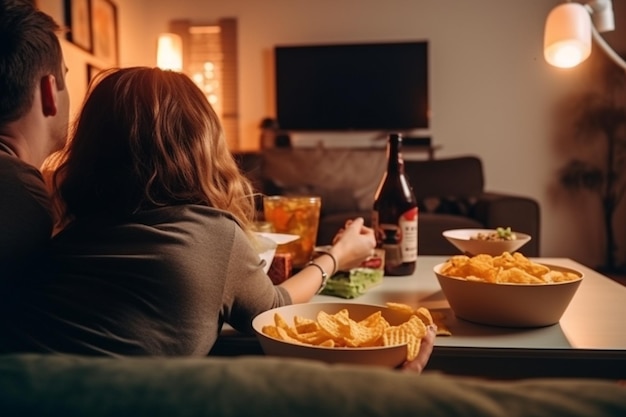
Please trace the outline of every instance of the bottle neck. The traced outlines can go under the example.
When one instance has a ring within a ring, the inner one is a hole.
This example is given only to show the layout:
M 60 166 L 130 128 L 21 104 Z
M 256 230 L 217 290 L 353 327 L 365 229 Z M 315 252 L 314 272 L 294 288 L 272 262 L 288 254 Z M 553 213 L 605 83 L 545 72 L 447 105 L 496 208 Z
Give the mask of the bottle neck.
M 401 144 L 402 140 L 400 135 L 396 134 L 390 134 L 387 147 L 388 172 L 403 172 L 404 166 L 403 159 L 401 151 Z

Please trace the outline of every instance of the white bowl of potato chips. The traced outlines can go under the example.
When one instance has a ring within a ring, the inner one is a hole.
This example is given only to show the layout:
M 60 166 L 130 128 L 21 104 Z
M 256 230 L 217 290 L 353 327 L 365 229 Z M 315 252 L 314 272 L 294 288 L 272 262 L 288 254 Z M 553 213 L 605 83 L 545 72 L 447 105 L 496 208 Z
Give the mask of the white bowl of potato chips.
M 579 271 L 559 266 L 536 263 L 518 253 L 505 253 L 499 256 L 481 255 L 470 257 L 463 255 L 452 256 L 449 260 L 434 267 L 434 272 L 454 314 L 459 318 L 482 324 L 507 327 L 539 327 L 552 325 L 558 323 L 580 285 L 583 275 Z
M 507 252 L 515 252 L 531 240 L 531 236 L 526 234 L 513 231 L 508 227 L 499 227 L 495 229 L 460 229 L 446 230 L 442 234 L 445 238 L 464 254 L 469 255 L 487 254 L 495 256 Z
M 252 324 L 265 355 L 317 360 L 329 363 L 362 364 L 394 368 L 416 357 L 422 339 L 426 333 L 426 325 L 433 323 L 428 309 L 420 308 L 412 311 L 406 311 L 406 305 L 399 308 L 384 306 L 349 303 L 305 303 L 276 308 L 260 314 L 254 318 Z

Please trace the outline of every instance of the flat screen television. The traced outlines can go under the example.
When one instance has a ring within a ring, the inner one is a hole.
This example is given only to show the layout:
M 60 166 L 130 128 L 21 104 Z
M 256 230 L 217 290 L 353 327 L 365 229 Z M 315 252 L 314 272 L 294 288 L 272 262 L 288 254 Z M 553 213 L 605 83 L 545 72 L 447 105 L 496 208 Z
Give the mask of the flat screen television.
M 372 43 L 282 46 L 275 46 L 276 112 L 279 129 L 291 131 L 402 130 L 425 128 L 429 127 L 428 62 L 428 42 L 414 42 Z

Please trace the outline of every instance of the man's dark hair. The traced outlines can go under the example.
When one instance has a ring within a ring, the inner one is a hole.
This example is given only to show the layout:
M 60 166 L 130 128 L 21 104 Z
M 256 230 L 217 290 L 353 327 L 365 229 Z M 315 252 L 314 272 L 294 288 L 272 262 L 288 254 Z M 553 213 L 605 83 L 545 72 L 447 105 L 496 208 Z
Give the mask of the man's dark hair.
M 61 46 L 56 34 L 60 29 L 59 25 L 49 16 L 35 8 L 32 1 L 24 0 L 0 0 L 0 125 L 16 120 L 23 116 L 32 105 L 36 84 L 46 75 L 51 74 L 55 76 L 57 83 L 57 88 L 61 90 L 65 88 L 63 74 L 64 70 Z

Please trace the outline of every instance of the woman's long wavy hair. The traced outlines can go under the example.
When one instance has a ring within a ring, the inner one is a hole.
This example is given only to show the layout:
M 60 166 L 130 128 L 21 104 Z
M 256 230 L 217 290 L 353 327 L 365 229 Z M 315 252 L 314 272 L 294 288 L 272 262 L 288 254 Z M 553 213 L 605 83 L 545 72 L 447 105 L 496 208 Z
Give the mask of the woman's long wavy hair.
M 134 212 L 158 207 L 185 204 L 199 204 L 229 211 L 248 232 L 254 213 L 253 191 L 249 181 L 243 176 L 227 146 L 218 117 L 202 92 L 186 75 L 156 68 L 134 67 L 107 71 L 100 74 L 90 88 L 65 150 L 58 156 L 53 181 L 53 193 L 62 207 L 61 222 L 66 223 L 75 219 L 95 215 L 122 220 Z

